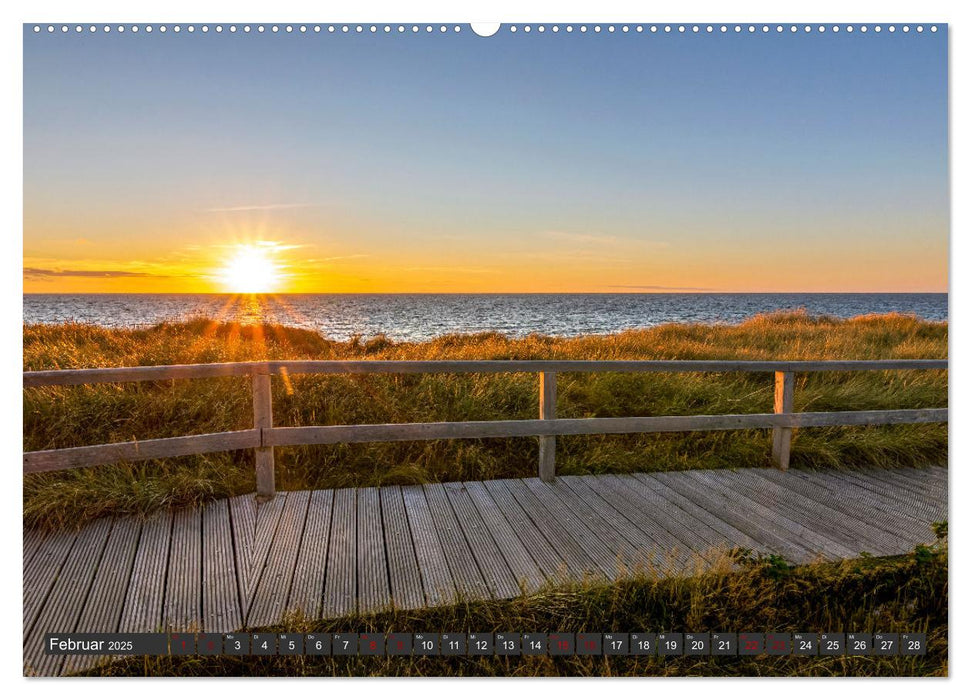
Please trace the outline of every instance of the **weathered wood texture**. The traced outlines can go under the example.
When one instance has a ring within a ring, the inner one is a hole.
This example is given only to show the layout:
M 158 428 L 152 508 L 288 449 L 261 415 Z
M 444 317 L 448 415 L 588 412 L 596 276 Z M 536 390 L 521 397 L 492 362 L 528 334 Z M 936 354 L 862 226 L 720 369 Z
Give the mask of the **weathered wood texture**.
M 539 419 L 544 420 L 552 420 L 556 418 L 556 374 L 552 372 L 540 372 L 539 377 Z M 555 476 L 555 460 L 556 438 L 552 435 L 539 437 L 539 478 L 544 481 L 552 481 Z
M 415 609 L 466 599 L 503 599 L 569 580 L 614 580 L 639 572 L 653 577 L 700 572 L 726 559 L 721 554 L 737 547 L 781 555 L 793 562 L 910 552 L 916 544 L 933 542 L 932 523 L 947 516 L 947 471 L 939 468 L 918 469 L 822 471 L 741 469 L 562 477 L 551 484 L 537 478 L 283 493 L 258 504 L 254 494 L 215 501 L 201 508 L 159 512 L 146 519 L 102 519 L 73 532 L 46 533 L 27 531 L 24 536 L 24 672 L 31 675 L 56 675 L 82 671 L 108 658 L 44 656 L 41 648 L 44 632 L 189 631 L 225 632 L 284 623 L 287 615 L 298 611 L 311 620 L 390 608 Z
M 259 446 L 254 449 L 257 486 L 257 495 L 262 498 L 270 498 L 275 493 L 274 450 L 272 446 L 267 446 L 264 436 L 266 432 L 272 429 L 272 400 L 270 374 L 254 374 L 252 380 L 252 392 L 254 419 L 254 428 L 260 432 Z
M 912 423 L 947 422 L 948 409 L 902 409 L 887 410 L 831 412 L 706 415 L 563 419 L 550 419 L 354 425 L 279 427 L 263 432 L 266 444 L 278 446 L 349 443 L 484 438 L 708 431 L 769 428 L 880 425 Z
M 23 470 L 25 474 L 85 467 L 120 462 L 144 461 L 206 453 L 254 448 L 260 446 L 260 431 L 253 429 L 156 439 L 30 452 L 25 452 L 23 456 Z
M 794 406 L 794 397 L 795 375 L 791 372 L 775 372 L 774 413 L 785 414 L 792 413 Z M 774 427 L 772 433 L 772 458 L 778 468 L 784 470 L 788 469 L 792 434 L 792 427 Z

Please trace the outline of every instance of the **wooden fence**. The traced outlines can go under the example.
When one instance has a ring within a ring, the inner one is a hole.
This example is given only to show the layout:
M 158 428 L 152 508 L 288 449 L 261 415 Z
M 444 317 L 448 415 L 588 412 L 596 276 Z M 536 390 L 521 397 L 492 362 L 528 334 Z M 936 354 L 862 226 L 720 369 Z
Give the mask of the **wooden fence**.
M 274 494 L 274 447 L 319 444 L 534 436 L 540 439 L 539 476 L 548 481 L 555 478 L 555 440 L 557 435 L 577 435 L 753 429 L 772 429 L 772 457 L 778 469 L 788 468 L 792 428 L 944 422 L 948 421 L 948 408 L 793 413 L 794 377 L 796 373 L 828 371 L 947 370 L 947 360 L 907 360 L 817 361 L 445 361 L 280 361 L 61 370 L 23 372 L 24 388 L 237 376 L 251 376 L 254 422 L 252 429 L 197 435 L 29 452 L 23 453 L 23 473 L 36 473 L 128 461 L 146 460 L 242 449 L 254 449 L 258 496 L 268 498 Z M 522 420 L 287 427 L 273 427 L 270 376 L 277 374 L 346 374 L 467 373 L 535 373 L 539 375 L 539 419 Z M 775 373 L 774 413 L 713 415 L 562 419 L 555 416 L 557 372 L 754 372 Z

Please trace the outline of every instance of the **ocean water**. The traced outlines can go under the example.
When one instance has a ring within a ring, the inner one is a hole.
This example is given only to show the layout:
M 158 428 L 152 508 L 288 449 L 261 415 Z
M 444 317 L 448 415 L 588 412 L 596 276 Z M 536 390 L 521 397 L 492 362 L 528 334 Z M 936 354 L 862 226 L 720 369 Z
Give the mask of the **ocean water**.
M 328 337 L 344 340 L 354 335 L 369 337 L 384 334 L 396 340 L 425 340 L 447 333 L 501 332 L 515 337 L 536 333 L 564 336 L 608 333 L 675 322 L 737 323 L 758 314 L 781 310 L 805 309 L 808 313 L 847 318 L 863 314 L 897 312 L 914 315 L 939 322 L 948 319 L 948 294 L 662 294 L 322 294 L 251 296 L 189 294 L 24 294 L 24 323 L 52 323 L 74 321 L 115 328 L 147 326 L 164 321 L 183 320 L 201 316 L 248 323 L 266 321 L 315 330 Z

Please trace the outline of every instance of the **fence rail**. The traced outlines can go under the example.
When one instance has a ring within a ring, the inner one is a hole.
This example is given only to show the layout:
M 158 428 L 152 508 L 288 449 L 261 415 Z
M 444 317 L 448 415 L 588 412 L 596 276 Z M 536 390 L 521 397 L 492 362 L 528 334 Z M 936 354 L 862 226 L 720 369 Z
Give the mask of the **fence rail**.
M 258 495 L 265 498 L 274 495 L 274 447 L 299 445 L 471 438 L 536 437 L 540 438 L 539 477 L 548 481 L 555 478 L 555 440 L 557 435 L 578 435 L 754 429 L 772 429 L 772 458 L 778 469 L 788 468 L 792 428 L 807 427 L 947 422 L 948 408 L 823 412 L 793 412 L 794 376 L 796 372 L 854 371 L 947 370 L 947 360 L 907 360 L 813 361 L 580 361 L 568 360 L 470 361 L 280 361 L 36 371 L 23 373 L 24 388 L 240 376 L 252 377 L 254 427 L 246 430 L 30 452 L 23 453 L 23 473 L 43 472 L 115 463 L 244 449 L 254 449 Z M 524 420 L 285 427 L 273 427 L 271 375 L 348 374 L 453 373 L 533 373 L 539 375 L 539 419 Z M 775 374 L 774 413 L 569 419 L 555 418 L 556 374 L 566 372 L 753 372 Z

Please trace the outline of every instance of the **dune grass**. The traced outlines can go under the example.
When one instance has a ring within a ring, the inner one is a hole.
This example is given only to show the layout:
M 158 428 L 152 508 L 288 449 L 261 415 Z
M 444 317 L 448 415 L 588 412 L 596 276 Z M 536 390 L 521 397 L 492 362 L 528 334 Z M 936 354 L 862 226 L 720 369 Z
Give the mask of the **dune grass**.
M 695 577 L 668 579 L 639 578 L 611 584 L 577 584 L 511 600 L 462 604 L 411 612 L 397 612 L 313 622 L 294 617 L 282 625 L 258 631 L 301 633 L 318 632 L 632 632 L 926 632 L 929 652 L 924 656 L 865 657 L 861 656 L 609 657 L 299 657 L 135 657 L 93 670 L 86 675 L 116 676 L 594 676 L 947 676 L 948 602 L 948 571 L 946 524 L 938 524 L 938 542 L 901 557 L 860 559 L 792 567 L 778 557 L 751 559 Z
M 112 330 L 81 324 L 24 326 L 24 370 L 285 359 L 832 359 L 947 358 L 948 326 L 901 315 L 874 315 L 845 320 L 781 312 L 734 325 L 674 324 L 604 336 L 509 338 L 499 334 L 451 335 L 420 343 L 396 343 L 384 337 L 338 342 L 306 330 L 277 326 L 242 326 L 203 319 L 136 330 Z M 252 425 L 250 386 L 246 378 L 218 379 L 24 390 L 24 450 L 35 450 L 248 428 Z M 448 421 L 535 418 L 538 392 L 536 375 L 433 375 L 301 376 L 273 379 L 274 420 L 277 425 Z M 107 514 L 142 513 L 255 490 L 252 452 L 243 451 L 33 475 L 24 478 L 24 522 L 43 527 L 73 526 Z M 277 487 L 283 490 L 531 476 L 537 472 L 537 440 L 517 438 L 301 447 L 277 449 Z M 562 418 L 772 412 L 773 382 L 769 373 L 560 374 L 557 412 Z M 770 466 L 770 438 L 767 430 L 558 438 L 557 470 L 563 474 Z M 926 425 L 795 430 L 791 466 L 821 468 L 920 465 L 947 461 L 947 425 Z M 796 376 L 795 409 L 801 411 L 946 407 L 948 375 L 943 371 L 814 373 Z

